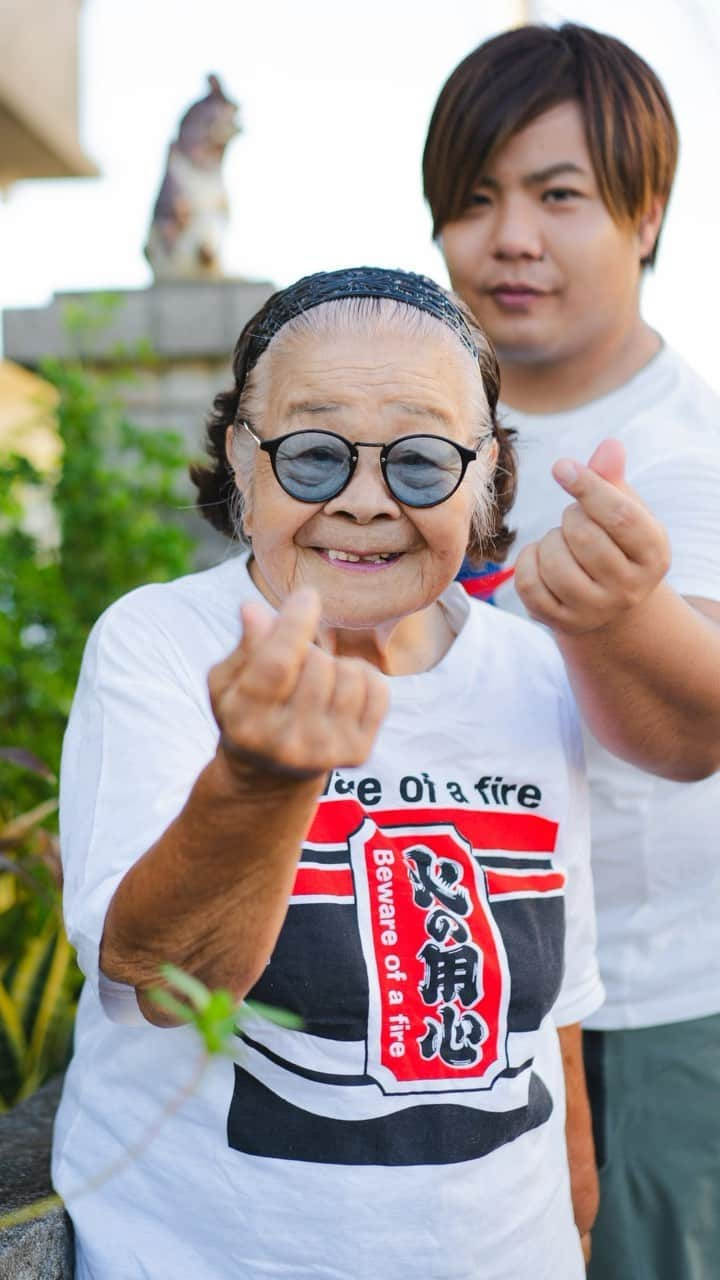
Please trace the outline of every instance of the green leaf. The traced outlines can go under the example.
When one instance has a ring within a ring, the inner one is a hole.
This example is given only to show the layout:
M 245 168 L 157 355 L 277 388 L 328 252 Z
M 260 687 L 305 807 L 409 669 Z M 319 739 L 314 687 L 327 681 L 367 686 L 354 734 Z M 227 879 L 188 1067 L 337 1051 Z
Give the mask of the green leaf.
M 58 1019 L 66 1002 L 66 981 L 73 957 L 72 949 L 63 929 L 59 927 L 53 951 L 51 964 L 43 990 L 33 1027 L 29 1046 L 28 1065 L 30 1070 L 36 1069 L 42 1075 L 45 1048 L 53 1025 Z
M 41 760 L 31 752 L 20 748 L 0 747 L 0 758 L 26 769 L 50 781 L 56 781 L 55 776 Z
M 161 966 L 160 971 L 165 980 L 184 995 L 196 1010 L 200 1011 L 207 1007 L 211 998 L 211 994 L 208 988 L 199 980 L 173 964 L 167 963 Z
M 28 812 L 7 823 L 0 830 L 0 849 L 13 848 L 25 838 L 29 832 L 57 810 L 58 800 L 54 798 L 43 802 Z
M 23 1078 L 23 1070 L 27 1046 L 18 1011 L 4 985 L 0 981 L 0 1101 L 8 1106 L 14 1103 Z
M 194 1021 L 194 1012 L 165 989 L 157 988 L 149 988 L 148 993 L 149 998 L 160 1008 L 168 1012 L 180 1021 L 189 1023 Z
M 303 1019 L 298 1015 L 286 1010 L 254 1000 L 248 1000 L 241 1005 L 239 1011 L 241 1019 L 243 1010 L 247 1009 L 271 1022 L 288 1029 L 302 1029 L 304 1025 Z

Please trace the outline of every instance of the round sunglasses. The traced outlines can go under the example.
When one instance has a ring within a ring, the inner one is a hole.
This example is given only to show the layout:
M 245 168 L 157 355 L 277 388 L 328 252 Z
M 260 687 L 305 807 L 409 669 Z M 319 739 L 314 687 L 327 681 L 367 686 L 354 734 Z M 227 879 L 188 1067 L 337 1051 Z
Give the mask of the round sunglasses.
M 429 434 L 403 436 L 388 444 L 350 441 L 335 432 L 311 429 L 287 434 L 270 440 L 261 440 L 244 420 L 242 425 L 261 449 L 269 454 L 274 474 L 283 490 L 298 501 L 317 504 L 326 502 L 340 494 L 349 485 L 357 465 L 360 447 L 380 449 L 380 464 L 385 483 L 392 496 L 402 505 L 428 509 L 449 499 L 461 483 L 470 462 L 476 459 L 477 452 L 446 438 Z

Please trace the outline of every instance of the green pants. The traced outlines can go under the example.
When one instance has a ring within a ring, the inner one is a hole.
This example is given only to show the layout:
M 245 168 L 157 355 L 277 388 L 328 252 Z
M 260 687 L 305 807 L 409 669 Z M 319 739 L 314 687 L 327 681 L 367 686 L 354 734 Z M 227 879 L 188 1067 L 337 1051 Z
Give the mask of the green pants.
M 600 1211 L 593 1233 L 589 1280 L 720 1280 L 720 1014 L 700 1019 L 650 1028 L 604 1032 L 585 1032 L 585 1056 L 600 1171 Z

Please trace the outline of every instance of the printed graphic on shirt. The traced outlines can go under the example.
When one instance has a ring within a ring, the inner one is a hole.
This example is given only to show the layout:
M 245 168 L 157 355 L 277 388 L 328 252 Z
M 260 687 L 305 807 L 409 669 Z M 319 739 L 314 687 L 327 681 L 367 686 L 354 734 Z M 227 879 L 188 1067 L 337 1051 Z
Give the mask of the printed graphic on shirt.
M 551 864 L 558 826 L 537 814 L 437 806 L 366 811 L 357 801 L 325 798 L 319 806 L 298 869 L 287 918 L 270 965 L 251 996 L 299 1012 L 304 1032 L 270 1035 L 270 1044 L 246 1034 L 228 1126 L 230 1146 L 257 1154 L 345 1163 L 439 1163 L 473 1158 L 546 1121 L 553 1107 L 547 1091 L 532 1071 L 531 1037 L 556 998 L 562 970 L 563 874 Z
M 505 1046 L 509 989 L 507 958 L 500 934 L 489 910 L 484 872 L 473 862 L 471 846 L 451 827 L 432 825 L 393 829 L 391 836 L 368 819 L 350 841 L 360 925 L 369 982 L 369 1003 L 367 1071 L 386 1092 L 402 1093 L 471 1088 L 489 1084 L 508 1065 Z

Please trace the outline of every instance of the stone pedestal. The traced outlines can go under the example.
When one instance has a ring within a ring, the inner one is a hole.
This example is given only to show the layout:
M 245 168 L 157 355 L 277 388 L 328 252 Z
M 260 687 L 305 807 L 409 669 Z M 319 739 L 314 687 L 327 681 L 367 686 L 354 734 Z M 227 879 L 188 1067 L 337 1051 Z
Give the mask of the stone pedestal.
M 156 285 L 147 289 L 111 293 L 57 294 L 46 308 L 7 310 L 3 317 L 4 352 L 8 359 L 34 369 L 45 356 L 79 358 L 87 367 L 105 370 L 127 366 L 129 353 L 146 344 L 154 358 L 151 364 L 137 363 L 133 380 L 117 387 L 132 421 L 147 428 L 171 428 L 183 434 L 189 458 L 202 456 L 204 421 L 216 393 L 231 386 L 230 357 L 240 331 L 275 288 L 264 281 L 225 280 L 211 283 L 181 282 Z M 194 512 L 187 515 L 188 527 L 200 541 L 199 565 L 207 565 L 227 554 L 228 543 Z M 187 500 L 193 502 L 194 492 L 188 480 Z M 77 323 L 84 313 L 89 323 Z
M 53 1121 L 63 1081 L 58 1079 L 49 1083 L 29 1099 L 0 1118 L 0 1215 L 33 1203 L 51 1195 L 50 1170 L 50 1154 Z M 72 1231 L 68 1217 L 61 1206 L 56 1206 L 35 1219 L 0 1231 L 0 1280 L 71 1280 L 74 1272 Z

